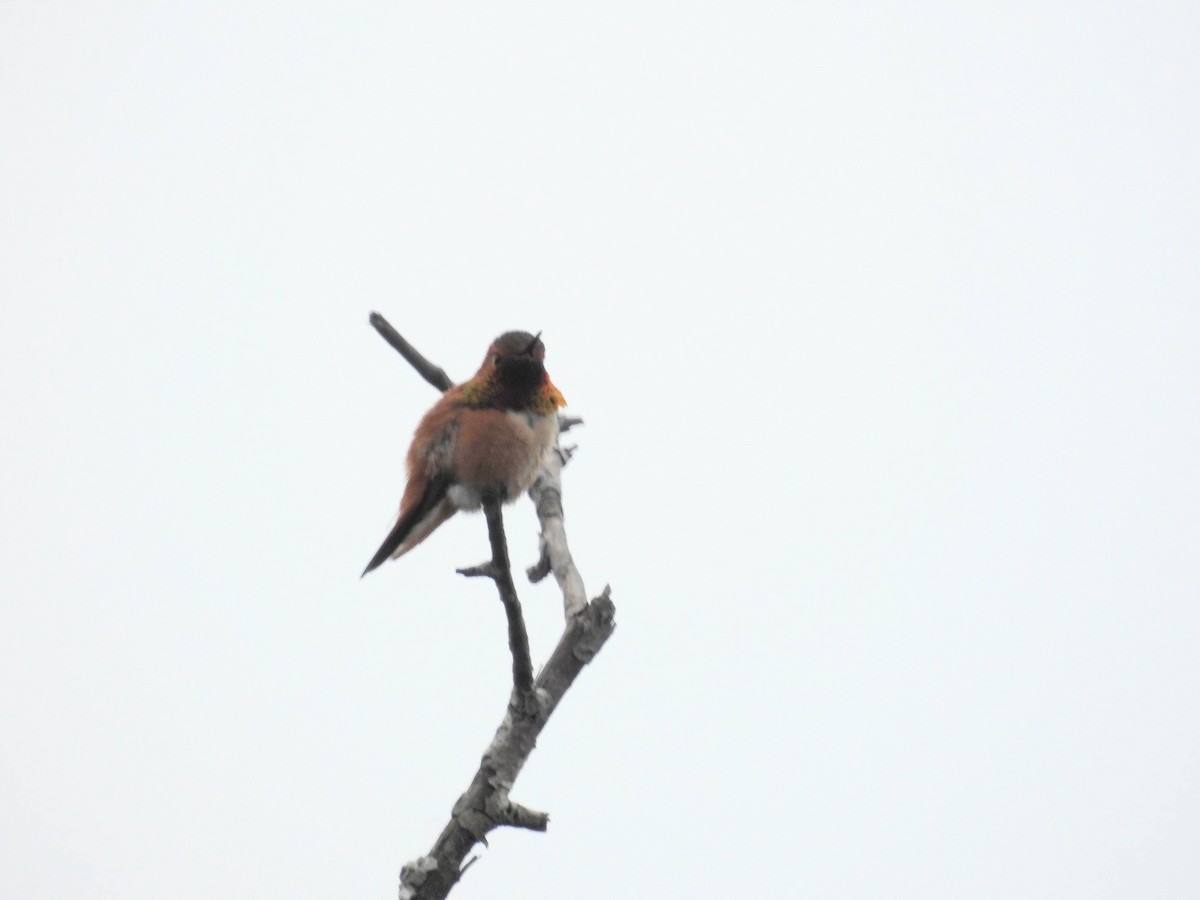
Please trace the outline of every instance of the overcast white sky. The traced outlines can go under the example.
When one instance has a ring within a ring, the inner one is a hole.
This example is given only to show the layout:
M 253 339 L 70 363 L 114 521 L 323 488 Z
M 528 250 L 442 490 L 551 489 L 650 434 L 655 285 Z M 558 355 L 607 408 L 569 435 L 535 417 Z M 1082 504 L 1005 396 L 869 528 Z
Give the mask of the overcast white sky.
M 0 409 L 4 424 L 0 498 L 0 896 L 11 898 L 393 898 L 400 864 L 429 848 L 501 716 L 510 678 L 503 615 L 491 587 L 453 574 L 487 555 L 483 517 L 458 517 L 412 556 L 357 579 L 391 522 L 410 430 L 435 396 L 365 324 L 376 308 L 457 379 L 467 377 L 500 331 L 543 330 L 551 375 L 586 424 L 565 482 L 571 544 L 592 594 L 612 583 L 619 630 L 555 715 L 513 796 L 553 815 L 549 834 L 499 833 L 454 897 L 1193 898 L 1200 895 L 1200 99 L 1200 13 L 1193 4 L 381 3 L 5 4 L 0 12 Z M 535 659 L 545 659 L 562 626 L 555 588 L 523 589 Z M 507 514 L 515 562 L 534 561 L 537 527 L 526 500 Z

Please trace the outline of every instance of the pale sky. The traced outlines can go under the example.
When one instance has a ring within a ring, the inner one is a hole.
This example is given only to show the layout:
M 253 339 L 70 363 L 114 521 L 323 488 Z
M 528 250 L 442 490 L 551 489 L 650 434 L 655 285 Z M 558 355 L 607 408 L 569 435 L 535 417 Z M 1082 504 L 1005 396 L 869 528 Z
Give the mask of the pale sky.
M 543 332 L 550 374 L 585 423 L 564 480 L 570 542 L 591 594 L 611 583 L 619 629 L 555 714 L 512 796 L 552 815 L 549 833 L 498 832 L 453 898 L 1196 898 L 1200 881 L 1200 10 L 1192 4 L 928 4 L 650 3 L 6 3 L 0 13 L 0 410 L 6 423 L 0 497 L 0 897 L 23 898 L 394 898 L 400 864 L 429 850 L 499 721 L 510 684 L 503 612 L 490 585 L 453 574 L 488 554 L 483 517 L 459 516 L 409 557 L 357 578 L 391 523 L 412 427 L 437 396 L 366 325 L 375 308 L 456 379 L 470 376 L 492 338 L 509 328 Z M 555 587 L 522 587 L 536 666 L 563 626 Z M 522 569 L 536 558 L 536 522 L 525 500 L 506 513 L 513 558 Z

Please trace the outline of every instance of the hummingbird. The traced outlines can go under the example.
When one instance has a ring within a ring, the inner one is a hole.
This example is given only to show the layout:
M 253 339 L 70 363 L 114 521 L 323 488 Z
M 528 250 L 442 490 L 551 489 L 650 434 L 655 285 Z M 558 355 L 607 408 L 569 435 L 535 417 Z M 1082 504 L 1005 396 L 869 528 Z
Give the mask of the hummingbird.
M 407 481 L 396 522 L 364 570 L 363 576 L 390 558 L 395 559 L 410 551 L 459 510 L 478 510 L 485 501 L 513 502 L 532 485 L 541 467 L 544 452 L 555 444 L 558 434 L 558 411 L 567 401 L 550 380 L 544 366 L 545 348 L 539 334 L 511 330 L 494 339 L 478 371 L 468 382 L 449 388 L 419 422 L 407 454 Z

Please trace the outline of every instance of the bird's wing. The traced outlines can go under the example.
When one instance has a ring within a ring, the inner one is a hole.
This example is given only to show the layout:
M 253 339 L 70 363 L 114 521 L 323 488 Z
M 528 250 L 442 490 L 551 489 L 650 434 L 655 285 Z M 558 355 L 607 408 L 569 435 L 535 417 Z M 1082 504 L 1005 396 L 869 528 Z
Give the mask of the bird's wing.
M 449 474 L 439 473 L 428 480 L 423 493 L 419 500 L 401 515 L 363 572 L 363 576 L 377 567 L 395 553 L 408 538 L 415 537 L 414 546 L 455 511 L 446 496 L 451 482 Z

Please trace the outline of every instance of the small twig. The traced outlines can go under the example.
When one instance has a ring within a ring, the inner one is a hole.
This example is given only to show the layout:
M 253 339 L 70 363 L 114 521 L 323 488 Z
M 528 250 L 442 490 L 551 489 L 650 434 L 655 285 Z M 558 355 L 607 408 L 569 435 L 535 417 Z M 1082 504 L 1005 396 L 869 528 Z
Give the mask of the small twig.
M 425 380 L 443 393 L 454 385 L 444 370 L 429 361 L 406 341 L 380 313 L 372 312 L 369 317 L 369 322 L 385 340 L 404 357 Z
M 475 566 L 457 569 L 455 573 L 468 577 L 483 577 L 495 579 L 497 573 L 493 562 L 490 560 Z
M 507 816 L 503 823 L 508 826 L 542 832 L 547 830 L 549 819 L 549 813 L 536 811 L 510 801 L 508 807 Z
M 473 865 L 478 862 L 481 857 L 477 855 L 473 856 L 465 862 L 459 871 L 459 878 Z

